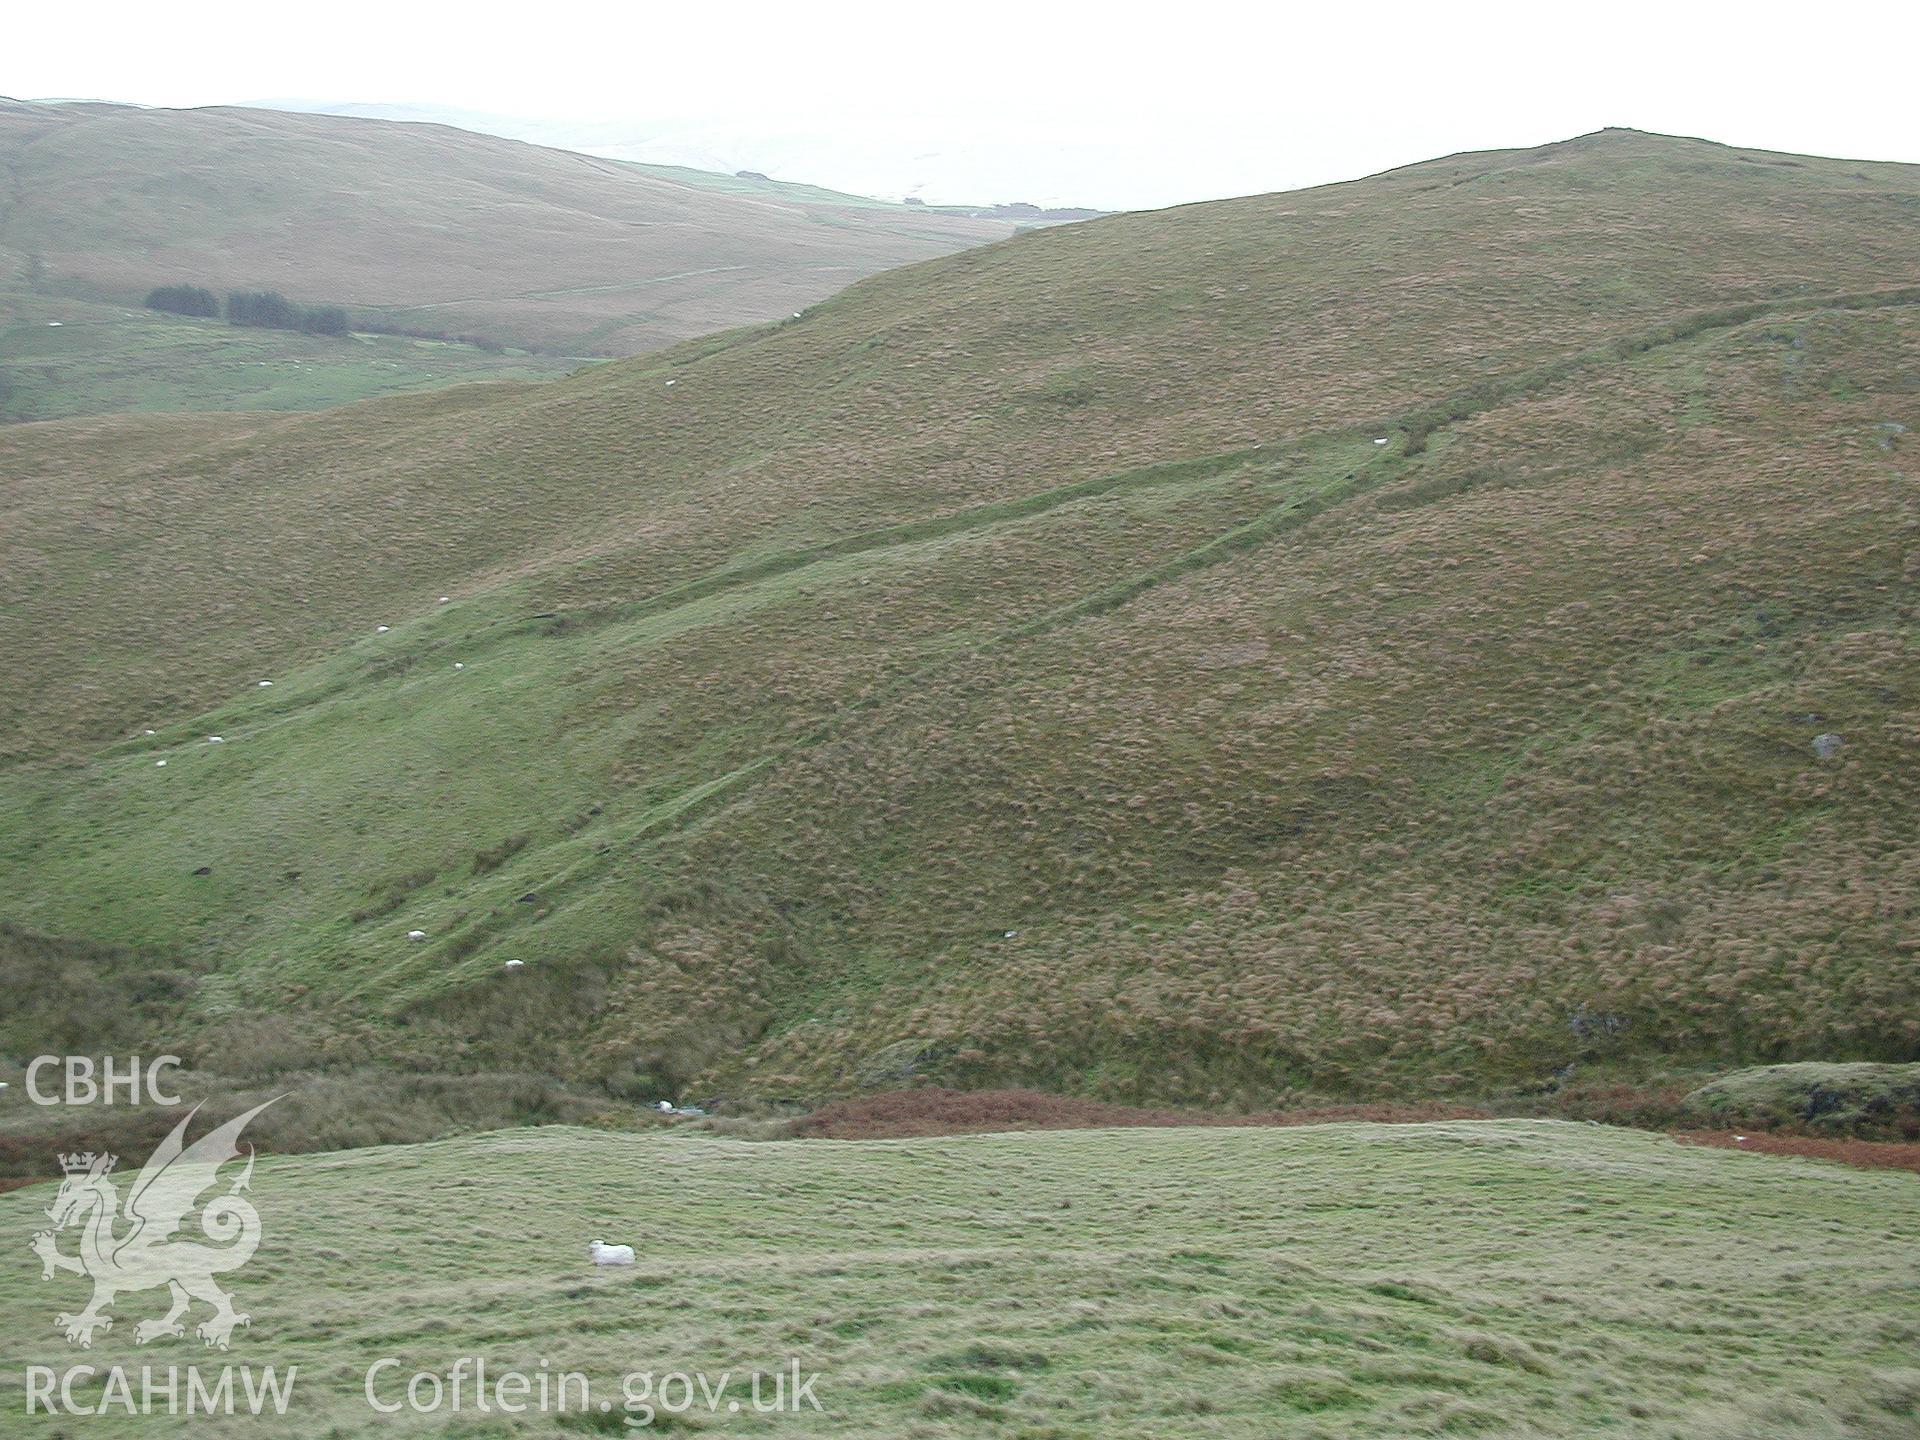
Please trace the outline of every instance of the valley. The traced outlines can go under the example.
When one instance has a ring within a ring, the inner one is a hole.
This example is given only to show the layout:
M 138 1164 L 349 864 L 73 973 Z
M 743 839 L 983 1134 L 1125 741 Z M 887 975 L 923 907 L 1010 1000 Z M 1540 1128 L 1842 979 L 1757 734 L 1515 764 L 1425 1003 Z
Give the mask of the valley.
M 0 626 L 0 1373 L 27 1435 L 552 1436 L 640 1433 L 1058 1437 L 1195 1436 L 1920 1440 L 1920 662 L 1920 166 L 1788 155 L 1625 129 L 1436 159 L 1339 184 L 1028 229 L 761 179 L 623 165 L 427 126 L 275 112 L 6 105 L 0 135 L 24 188 L 0 219 L 0 370 Z M 120 1400 L 115 1376 L 264 1368 L 299 1379 L 263 1416 Z M 134 291 L 161 284 L 279 288 L 289 315 L 326 335 L 142 310 Z M 173 1095 L 40 1095 L 59 1057 L 165 1059 Z M 567 1402 L 513 1410 L 489 1376 L 580 1377 Z M 789 1377 L 787 1410 L 751 1413 L 752 1372 Z

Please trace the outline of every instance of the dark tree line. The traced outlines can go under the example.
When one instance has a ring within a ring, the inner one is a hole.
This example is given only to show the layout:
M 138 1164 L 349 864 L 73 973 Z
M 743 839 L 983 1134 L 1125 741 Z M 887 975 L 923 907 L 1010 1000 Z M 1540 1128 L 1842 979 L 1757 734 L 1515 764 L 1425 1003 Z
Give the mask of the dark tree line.
M 220 313 L 220 302 L 212 290 L 188 285 L 173 285 L 154 288 L 148 294 L 144 304 L 149 308 L 177 314 L 202 317 L 217 317 Z
M 340 306 L 301 306 L 275 291 L 235 291 L 226 295 L 225 316 L 231 325 L 296 330 L 318 335 L 343 336 L 349 333 L 349 316 Z M 157 287 L 148 293 L 145 303 L 149 308 L 188 316 L 217 317 L 221 314 L 221 302 L 210 289 L 186 285 Z
M 303 307 L 272 291 L 238 291 L 229 293 L 226 307 L 228 320 L 231 325 L 298 330 L 323 335 L 346 335 L 349 328 L 346 310 L 337 306 Z

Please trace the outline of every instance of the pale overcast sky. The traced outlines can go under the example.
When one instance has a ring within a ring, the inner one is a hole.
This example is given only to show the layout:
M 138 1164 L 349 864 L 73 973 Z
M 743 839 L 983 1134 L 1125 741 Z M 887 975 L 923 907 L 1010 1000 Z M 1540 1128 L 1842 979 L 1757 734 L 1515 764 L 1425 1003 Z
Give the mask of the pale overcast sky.
M 944 7 L 898 3 L 553 3 L 510 7 L 351 1 L 310 5 L 103 3 L 12 8 L 0 57 L 0 93 L 22 98 L 89 97 L 184 107 L 290 97 L 325 105 L 413 106 L 493 117 L 491 128 L 579 149 L 777 175 L 887 197 L 1147 207 L 1342 179 L 1452 151 L 1537 144 L 1613 124 L 1702 136 L 1745 146 L 1863 158 L 1920 161 L 1920 117 L 1910 60 L 1920 42 L 1920 4 L 1648 4 L 1312 5 L 975 3 Z

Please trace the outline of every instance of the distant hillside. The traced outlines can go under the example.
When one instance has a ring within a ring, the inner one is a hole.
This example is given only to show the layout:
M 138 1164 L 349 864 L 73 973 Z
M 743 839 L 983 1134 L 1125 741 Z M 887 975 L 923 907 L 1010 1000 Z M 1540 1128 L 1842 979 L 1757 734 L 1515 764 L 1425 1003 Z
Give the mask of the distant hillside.
M 164 283 L 280 290 L 306 304 L 336 304 L 407 327 L 484 336 L 572 355 L 622 355 L 806 308 L 862 276 L 1007 236 L 1015 225 L 895 206 L 809 187 L 628 165 L 433 125 L 231 108 L 168 110 L 85 103 L 37 104 L 0 101 L 0 291 L 127 303 Z
M 1010 218 L 1023 225 L 1092 218 L 1102 212 L 1077 204 L 1086 196 L 1054 194 L 1051 187 L 1086 161 L 1102 167 L 1108 158 L 1086 150 L 1074 154 L 1053 145 L 1012 148 L 979 135 L 957 148 L 928 147 L 927 138 L 909 126 L 899 130 L 809 122 L 801 116 L 770 124 L 747 114 L 661 116 L 590 121 L 553 116 L 542 119 L 439 105 L 272 98 L 246 102 L 267 109 L 431 123 L 639 164 L 729 175 L 765 172 L 780 176 L 810 175 L 871 196 L 910 193 L 947 213 Z M 984 203 L 1011 194 L 1043 203 L 999 205 Z M 649 98 L 642 90 L 635 102 L 644 111 Z M 1173 196 L 1159 199 L 1132 203 L 1165 205 Z M 1045 153 L 1049 163 L 1032 164 L 1032 156 Z
M 1020 224 L 1053 223 L 1067 223 L 1099 218 L 1103 212 L 1086 208 L 1070 207 L 1041 207 L 1022 202 L 981 206 L 938 206 L 940 213 L 963 215 L 979 219 L 1006 219 Z M 912 205 L 919 202 L 908 200 L 907 204 Z
M 1304 1097 L 1537 1095 L 1775 1060 L 1920 1060 L 1920 225 L 1920 167 L 1810 159 L 1613 130 L 1534 150 L 1460 155 L 1337 186 L 1058 227 L 869 279 L 794 319 L 536 384 L 475 386 L 304 416 L 92 420 L 0 431 L 0 719 L 12 764 L 0 781 L 0 917 L 74 945 L 130 947 L 176 981 L 184 1044 L 424 1066 L 545 1068 L 638 1095 L 810 1096 L 907 1083 L 1034 1084 L 1106 1097 L 1265 1107 Z

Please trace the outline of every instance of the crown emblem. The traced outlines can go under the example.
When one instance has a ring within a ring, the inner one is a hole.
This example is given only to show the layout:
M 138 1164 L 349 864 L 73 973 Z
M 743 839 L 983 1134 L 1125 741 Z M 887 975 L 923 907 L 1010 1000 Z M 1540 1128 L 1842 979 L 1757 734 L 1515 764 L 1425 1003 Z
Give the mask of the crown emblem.
M 72 1153 L 60 1153 L 58 1157 L 63 1171 L 69 1175 L 90 1173 L 97 1158 L 101 1160 L 100 1172 L 105 1173 L 113 1168 L 117 1157 L 110 1155 L 96 1156 L 96 1152 L 76 1152 Z

